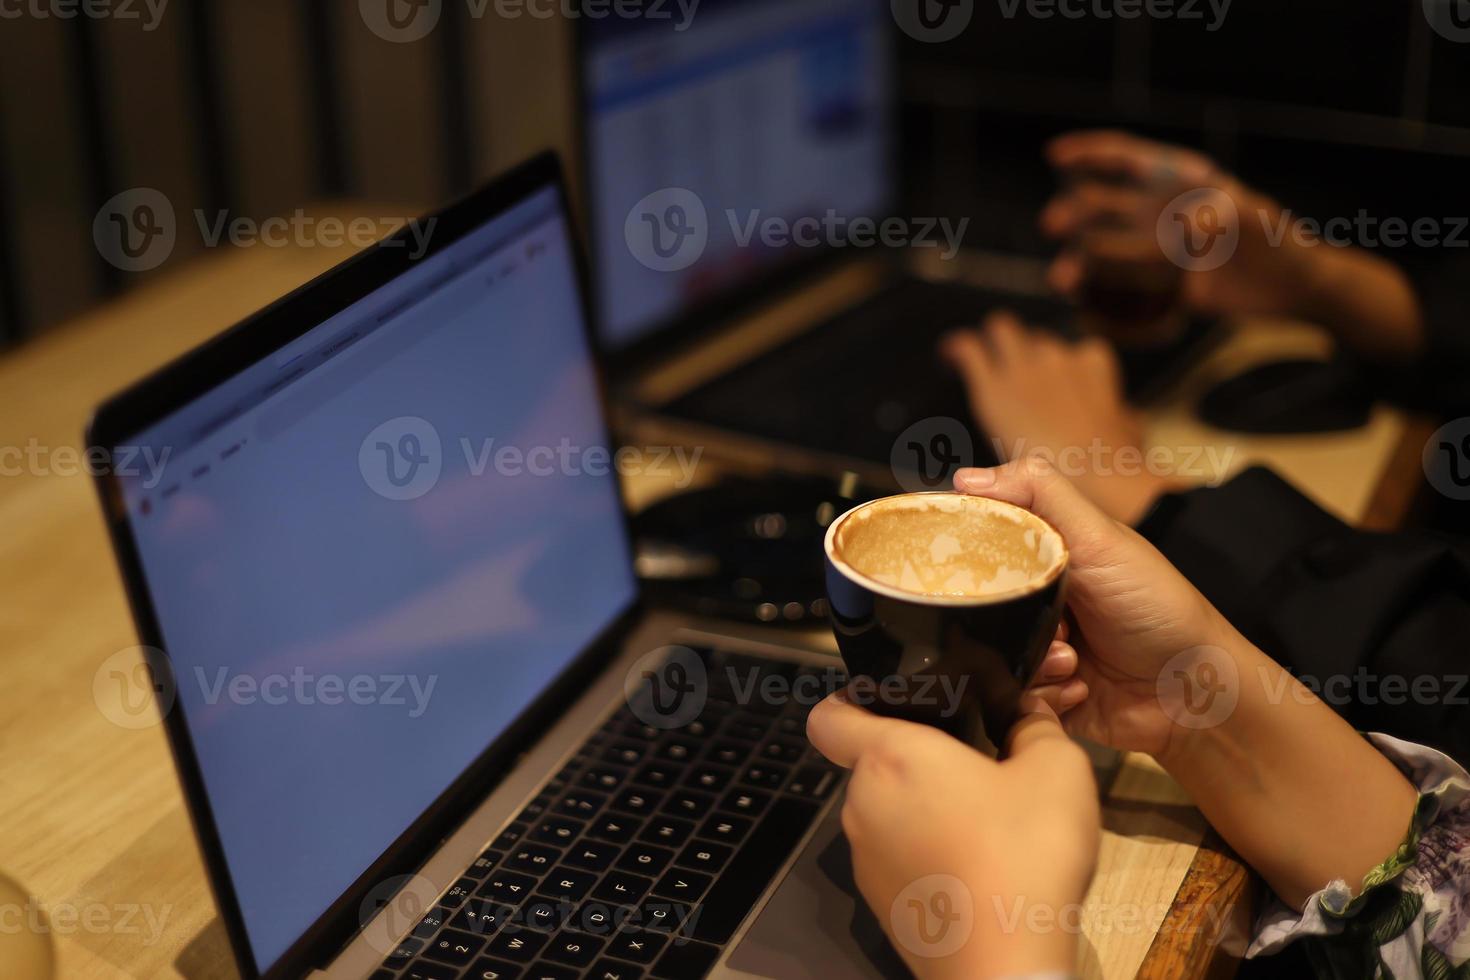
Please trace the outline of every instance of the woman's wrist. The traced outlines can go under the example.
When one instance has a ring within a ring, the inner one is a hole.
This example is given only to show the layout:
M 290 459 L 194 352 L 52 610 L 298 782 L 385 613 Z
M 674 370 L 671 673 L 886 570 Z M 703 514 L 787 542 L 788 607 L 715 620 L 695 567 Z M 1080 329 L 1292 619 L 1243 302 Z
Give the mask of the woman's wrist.
M 1290 249 L 1301 285 L 1296 302 L 1287 313 L 1294 318 L 1322 326 L 1346 346 L 1363 353 L 1406 359 L 1418 354 L 1424 343 L 1422 316 L 1417 295 L 1404 273 L 1397 266 L 1361 249 L 1318 244 L 1306 246 L 1288 239 L 1281 248 Z
M 1244 740 L 1239 737 L 1240 728 L 1257 725 L 1265 676 L 1275 664 L 1211 609 L 1211 626 L 1201 634 L 1201 642 L 1190 651 L 1194 656 L 1174 663 L 1170 677 L 1160 679 L 1161 702 L 1165 691 L 1173 693 L 1163 708 L 1173 724 L 1165 749 L 1156 756 L 1158 763 L 1179 780 L 1182 774 L 1196 774 L 1205 764 L 1217 769 L 1225 759 L 1240 759 Z

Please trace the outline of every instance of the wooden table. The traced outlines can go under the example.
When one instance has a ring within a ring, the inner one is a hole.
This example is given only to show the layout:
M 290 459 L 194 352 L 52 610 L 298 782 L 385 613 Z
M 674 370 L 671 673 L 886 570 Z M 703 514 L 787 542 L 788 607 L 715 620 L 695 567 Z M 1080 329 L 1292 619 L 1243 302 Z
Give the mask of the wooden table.
M 88 476 L 76 471 L 62 447 L 78 448 L 90 408 L 112 392 L 341 260 L 343 250 L 257 248 L 209 254 L 26 346 L 0 362 L 0 447 L 37 447 L 46 463 L 0 479 L 1 632 L 8 679 L 0 694 L 0 868 L 52 919 L 58 977 L 230 976 L 234 973 L 220 939 L 207 886 L 161 729 L 124 730 L 102 716 L 92 694 L 93 677 L 104 660 L 137 643 Z M 1084 912 L 1083 975 L 1090 978 L 1171 977 L 1200 974 L 1248 928 L 1248 875 L 1215 845 L 1200 846 L 1208 828 L 1177 786 L 1149 760 L 1130 756 L 1125 759 L 1108 796 L 1101 864 Z M 1266 458 L 1319 499 L 1350 519 L 1371 513 L 1381 473 L 1406 430 L 1402 419 L 1384 409 L 1366 432 L 1324 440 L 1256 440 L 1238 460 Z M 1222 435 L 1193 429 L 1179 402 L 1156 413 L 1155 437 L 1224 442 Z M 1261 349 L 1259 336 L 1236 350 Z

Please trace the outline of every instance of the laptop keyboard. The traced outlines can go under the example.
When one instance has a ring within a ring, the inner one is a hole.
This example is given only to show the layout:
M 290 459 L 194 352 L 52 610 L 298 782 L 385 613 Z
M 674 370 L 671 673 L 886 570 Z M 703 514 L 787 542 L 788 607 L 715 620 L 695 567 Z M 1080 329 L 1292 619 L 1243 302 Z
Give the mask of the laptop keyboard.
M 693 720 L 673 728 L 647 723 L 661 718 L 647 710 L 622 705 L 484 851 L 373 975 L 375 980 L 694 980 L 706 975 L 839 785 L 843 774 L 809 747 L 804 725 L 811 706 L 847 680 L 839 667 L 813 667 L 730 652 L 695 648 L 707 679 L 708 699 Z

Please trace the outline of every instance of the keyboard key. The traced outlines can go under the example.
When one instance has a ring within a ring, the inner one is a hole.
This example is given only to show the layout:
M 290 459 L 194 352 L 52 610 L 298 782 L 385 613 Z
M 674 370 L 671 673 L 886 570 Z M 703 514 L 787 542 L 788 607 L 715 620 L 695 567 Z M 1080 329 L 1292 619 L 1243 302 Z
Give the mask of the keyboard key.
M 482 879 L 495 867 L 504 856 L 503 852 L 496 850 L 488 850 L 475 860 L 465 874 L 469 878 Z
M 643 761 L 648 751 L 647 744 L 632 740 L 619 740 L 604 748 L 600 754 L 602 760 L 621 766 L 635 766 Z
M 425 960 L 418 960 L 411 965 L 402 976 L 403 980 L 456 980 L 460 972 L 456 967 Z
M 618 766 L 600 765 L 587 770 L 580 778 L 581 785 L 597 791 L 610 792 L 625 784 L 629 778 L 629 770 Z
M 526 806 L 516 819 L 521 823 L 528 824 L 545 814 L 551 804 L 552 796 L 543 793 Z
M 758 742 L 765 738 L 768 730 L 768 726 L 763 719 L 759 721 L 744 715 L 739 715 L 727 721 L 721 732 L 723 738 L 748 742 Z
M 721 952 L 717 947 L 695 942 L 680 944 L 674 944 L 662 956 L 653 971 L 653 975 L 661 980 L 703 980 L 714 966 Z
M 523 928 L 518 928 L 513 931 L 509 929 L 503 931 L 489 941 L 485 952 L 496 958 L 507 960 L 517 963 L 528 963 L 534 960 L 536 956 L 549 939 L 546 935 Z
M 428 912 L 424 916 L 411 932 L 411 936 L 420 939 L 428 939 L 442 927 L 452 916 L 452 910 L 442 906 L 437 906 Z
M 498 903 L 518 907 L 531 895 L 536 883 L 535 879 L 515 872 L 498 871 L 487 878 L 477 891 L 478 895 Z
M 573 912 L 573 907 L 566 900 L 538 894 L 526 903 L 519 916 L 519 924 L 526 928 L 549 934 L 560 929 Z
M 633 782 L 659 789 L 668 789 L 676 786 L 684 770 L 681 766 L 665 762 L 655 762 L 644 766 L 633 776 Z
M 735 844 L 742 841 L 753 825 L 753 821 L 746 818 L 717 813 L 705 821 L 698 831 L 699 837 L 726 844 Z
M 631 839 L 641 824 L 641 820 L 616 814 L 609 814 L 591 825 L 587 832 L 589 836 L 601 839 L 613 843 L 625 843 Z
M 523 974 L 521 967 L 502 961 L 487 958 L 483 958 L 477 961 L 466 976 L 466 980 L 520 980 Z
M 563 866 L 554 870 L 541 884 L 539 889 L 542 894 L 550 895 L 570 900 L 574 902 L 579 901 L 587 895 L 597 880 L 597 875 Z
M 673 732 L 682 738 L 692 740 L 697 743 L 701 742 L 711 734 L 712 727 L 710 722 L 702 719 L 697 719 L 679 728 L 673 729 Z
M 565 858 L 565 863 L 574 867 L 590 871 L 599 872 L 609 867 L 618 854 L 618 846 L 594 840 L 584 840 L 570 849 Z
M 397 980 L 396 974 L 392 971 L 387 969 L 380 969 L 370 975 L 369 980 Z
M 642 875 L 657 875 L 665 869 L 673 857 L 673 851 L 638 842 L 629 846 L 617 863 L 619 869 Z
M 450 924 L 455 928 L 477 936 L 488 937 L 514 918 L 515 910 L 513 906 L 480 898 L 473 898 L 456 915 Z
M 711 876 L 678 868 L 665 873 L 652 892 L 656 896 L 687 902 L 693 902 L 707 890 L 713 880 Z
M 452 929 L 445 929 L 425 950 L 423 955 L 428 958 L 455 966 L 464 966 L 474 960 L 486 943 L 483 937 Z
M 709 761 L 728 766 L 737 766 L 743 764 L 751 753 L 751 745 L 747 742 L 720 741 L 712 745 L 706 757 Z
M 809 766 L 797 770 L 796 774 L 786 788 L 787 793 L 815 800 L 823 800 L 830 796 L 840 778 L 839 773 L 831 768 Z
M 759 816 L 770 803 L 771 797 L 767 794 L 762 792 L 740 788 L 736 788 L 726 795 L 720 805 L 720 809 L 742 816 Z
M 787 736 L 805 736 L 806 722 L 804 715 L 797 717 L 790 716 L 782 717 L 777 724 L 777 731 L 781 734 Z
M 611 805 L 612 809 L 640 816 L 645 816 L 654 812 L 663 798 L 663 794 L 634 788 L 626 790 L 615 798 Z
M 657 745 L 655 752 L 657 757 L 666 761 L 681 765 L 691 761 L 698 751 L 698 743 L 690 740 L 677 738 L 669 738 Z
M 645 742 L 651 742 L 659 740 L 664 734 L 664 730 L 644 724 L 640 721 L 634 720 L 622 724 L 618 730 L 619 734 L 624 737 Z
M 757 817 L 765 812 L 770 803 L 770 793 L 762 793 L 752 789 L 736 788 L 727 793 L 720 803 L 720 809 L 742 817 Z
M 441 904 L 451 909 L 457 908 L 472 896 L 478 886 L 478 882 L 474 879 L 466 877 L 458 880 L 445 895 L 441 900 Z
M 547 959 L 577 967 L 586 967 L 597 958 L 605 944 L 605 939 L 576 932 L 564 931 L 552 940 L 542 954 Z
M 587 819 L 599 812 L 609 799 L 606 795 L 582 790 L 578 790 L 569 794 L 558 802 L 555 808 L 556 812 L 562 815 L 582 819 Z
M 421 939 L 407 938 L 396 947 L 387 957 L 385 964 L 391 968 L 396 969 L 407 963 L 423 949 L 424 943 Z
M 518 821 L 507 826 L 489 845 L 490 849 L 503 850 L 508 850 L 520 842 L 524 834 L 529 828 L 529 824 Z
M 532 832 L 532 839 L 561 847 L 565 846 L 579 837 L 585 828 L 585 824 L 580 821 L 554 817 L 541 822 Z
M 663 812 L 690 819 L 703 818 L 712 808 L 716 798 L 711 795 L 692 790 L 676 790 L 666 801 L 663 807 Z
M 612 935 L 620 929 L 628 914 L 628 910 L 622 907 L 622 903 L 603 901 L 594 898 L 581 904 L 567 924 L 567 928 L 592 935 L 605 938 Z
M 677 862 L 680 866 L 708 873 L 716 873 L 725 867 L 734 851 L 729 846 L 696 840 L 687 846 L 680 855 Z
M 640 980 L 644 975 L 642 968 L 608 959 L 604 959 L 597 962 L 587 976 L 588 980 Z
M 686 922 L 692 919 L 694 910 L 691 905 L 660 897 L 649 897 L 634 908 L 623 928 L 623 932 L 632 933 L 640 931 L 667 934 L 678 931 Z
M 770 811 L 756 826 L 741 846 L 737 855 L 717 878 L 699 904 L 700 915 L 690 922 L 686 931 L 693 939 L 718 944 L 727 943 L 805 834 L 821 808 L 817 804 L 791 797 L 780 797 L 771 807 Z M 696 841 L 684 850 L 686 855 L 699 848 L 717 847 Z M 705 869 L 694 863 L 695 870 Z
M 695 768 L 684 779 L 684 784 L 701 791 L 718 792 L 725 789 L 729 785 L 734 774 L 734 770 L 719 766 L 703 765 Z
M 654 883 L 651 878 L 619 871 L 611 871 L 593 891 L 594 897 L 613 904 L 631 905 L 642 899 L 648 892 Z
M 744 784 L 772 790 L 779 789 L 786 779 L 790 771 L 788 767 L 772 763 L 749 766 L 742 774 L 740 781 Z
M 787 764 L 795 763 L 801 759 L 806 750 L 806 745 L 802 743 L 780 739 L 775 739 L 762 746 L 759 752 L 760 757 L 766 761 Z
M 505 863 L 511 869 L 538 875 L 550 869 L 560 858 L 561 852 L 557 849 L 541 845 L 526 844 L 519 847 L 511 852 Z
M 530 968 L 524 980 L 578 980 L 581 974 L 578 970 L 559 964 L 542 961 Z
M 639 836 L 642 841 L 674 848 L 679 847 L 687 841 L 694 831 L 694 824 L 677 818 L 658 816 L 650 821 Z
M 644 965 L 652 963 L 669 941 L 666 936 L 642 931 L 620 933 L 611 939 L 607 948 L 607 953 L 620 959 Z

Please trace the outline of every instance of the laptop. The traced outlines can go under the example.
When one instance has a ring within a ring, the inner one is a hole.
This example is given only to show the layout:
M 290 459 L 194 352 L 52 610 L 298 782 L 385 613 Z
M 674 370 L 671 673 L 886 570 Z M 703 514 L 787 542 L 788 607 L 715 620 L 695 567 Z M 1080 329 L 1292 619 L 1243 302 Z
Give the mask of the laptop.
M 843 778 L 803 738 L 809 706 L 845 681 L 836 658 L 646 606 L 640 594 L 594 361 L 583 272 L 556 159 L 545 155 L 429 220 L 422 255 L 407 228 L 112 399 L 95 413 L 87 444 L 163 464 L 102 475 L 97 482 L 157 701 L 222 922 L 241 976 L 425 980 L 511 980 L 877 977 L 903 974 L 854 892 L 837 816 Z
M 794 447 L 836 465 L 896 463 L 900 436 L 945 431 L 938 419 L 954 419 L 974 434 L 975 464 L 992 459 L 959 380 L 935 352 L 941 335 L 1006 306 L 1039 326 L 1070 333 L 1073 310 L 1045 292 L 1038 262 L 993 264 L 993 288 L 923 278 L 911 271 L 915 255 L 958 280 L 955 256 L 964 216 L 905 213 L 894 235 L 860 235 L 903 213 L 898 162 L 901 154 L 892 8 L 888 0 L 704 0 L 691 18 L 580 18 L 577 27 L 583 173 L 601 344 L 616 392 L 639 409 L 690 433 L 730 432 L 764 447 Z M 1200 333 L 1191 329 L 1173 353 L 1153 351 L 1124 363 L 1129 391 L 1143 394 L 1179 369 L 1178 352 L 1194 347 Z M 696 355 L 669 373 L 670 351 L 719 344 L 730 354 L 718 367 Z

